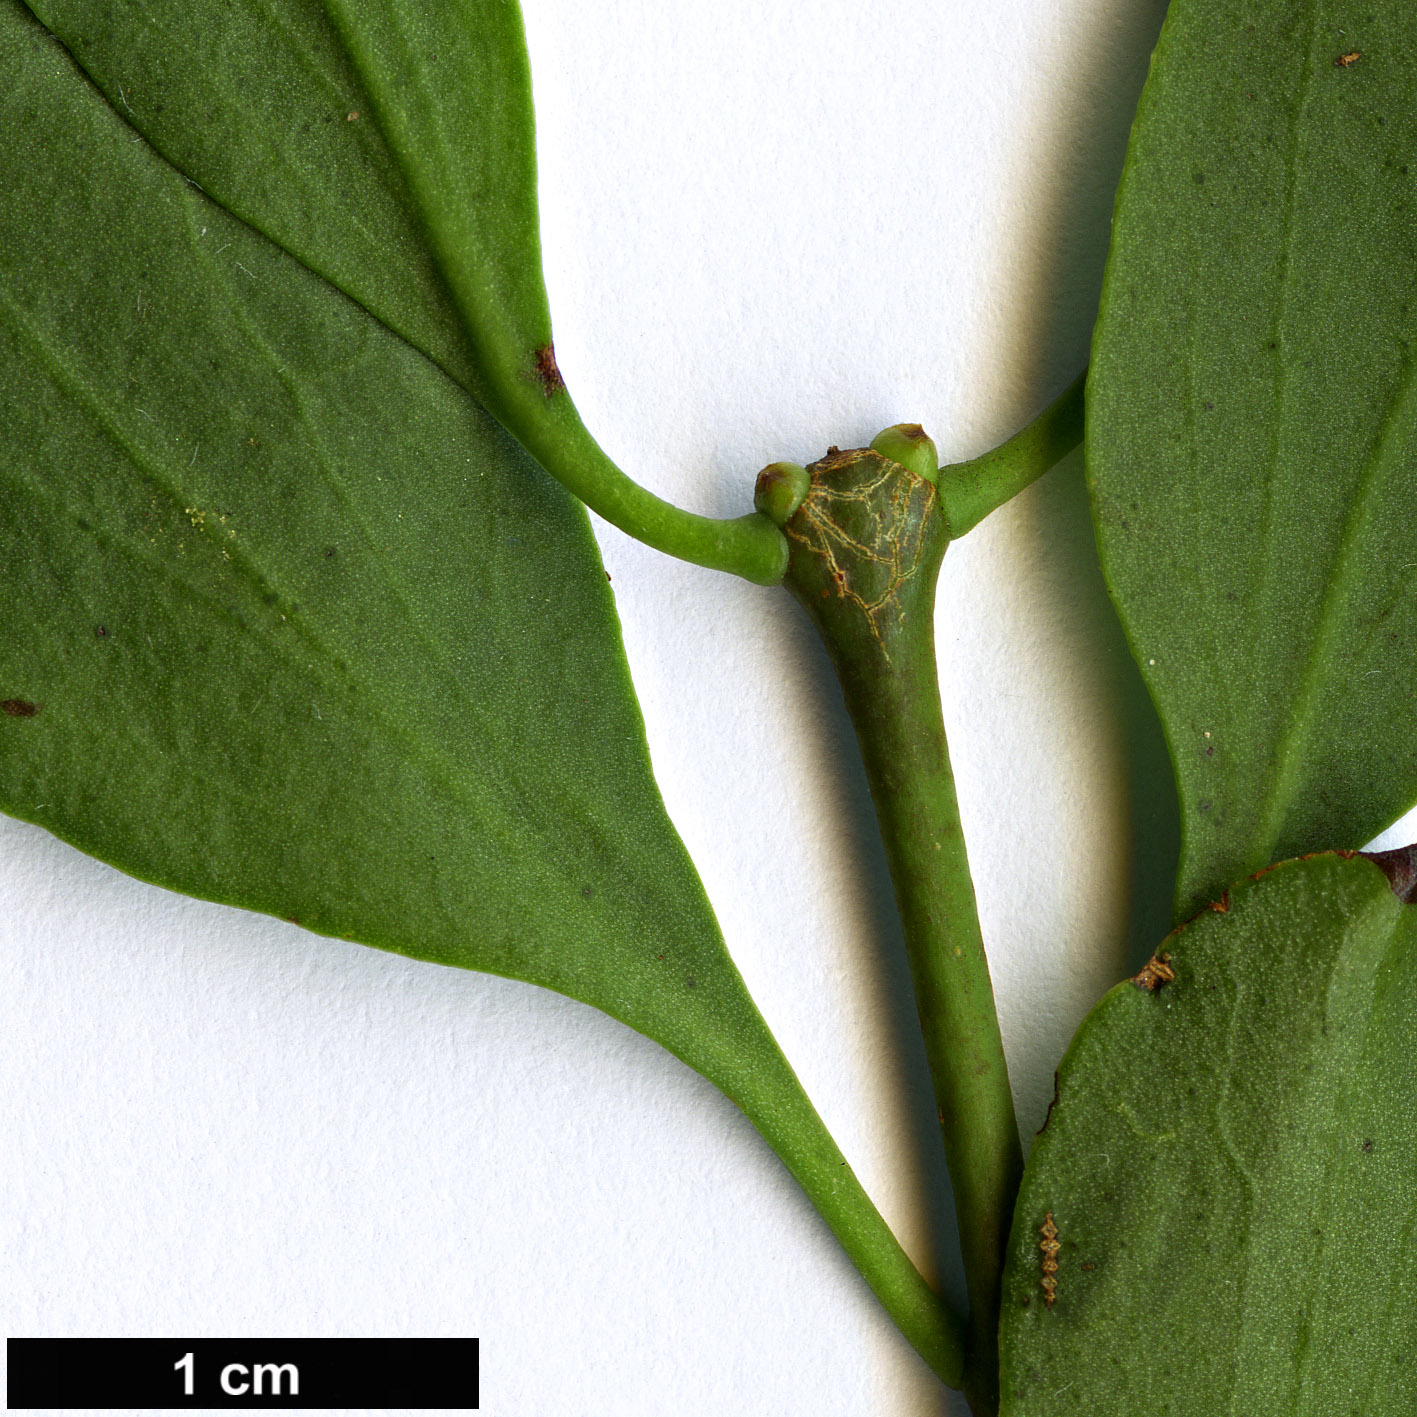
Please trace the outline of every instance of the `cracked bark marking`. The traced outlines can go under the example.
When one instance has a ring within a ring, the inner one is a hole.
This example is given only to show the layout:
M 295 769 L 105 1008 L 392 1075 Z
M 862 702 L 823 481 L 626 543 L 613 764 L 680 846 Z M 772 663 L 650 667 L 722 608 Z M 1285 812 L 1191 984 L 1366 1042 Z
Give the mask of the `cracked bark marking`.
M 901 588 L 916 574 L 920 563 L 914 554 L 906 565 L 906 549 L 916 550 L 917 538 L 907 533 L 912 521 L 912 501 L 921 487 L 932 500 L 936 489 L 921 480 L 901 476 L 900 468 L 885 462 L 871 481 L 852 487 L 832 486 L 815 477 L 800 509 L 783 530 L 823 562 L 838 597 L 851 601 L 862 612 L 878 645 L 885 651 L 881 621 L 897 600 Z M 842 503 L 865 507 L 872 524 L 874 546 L 864 544 L 845 530 L 833 509 Z M 869 596 L 861 582 L 860 569 L 870 567 L 884 570 L 887 585 L 878 595 Z M 841 552 L 859 564 L 844 566 Z M 878 495 L 885 488 L 885 499 Z

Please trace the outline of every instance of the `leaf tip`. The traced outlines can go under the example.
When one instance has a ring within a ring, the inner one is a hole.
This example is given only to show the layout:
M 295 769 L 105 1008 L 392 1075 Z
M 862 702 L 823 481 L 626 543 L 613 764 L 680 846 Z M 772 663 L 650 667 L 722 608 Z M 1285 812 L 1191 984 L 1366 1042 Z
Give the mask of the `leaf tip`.
M 1417 904 L 1417 842 L 1409 846 L 1381 852 L 1360 854 L 1380 868 L 1386 876 L 1393 892 L 1403 904 Z

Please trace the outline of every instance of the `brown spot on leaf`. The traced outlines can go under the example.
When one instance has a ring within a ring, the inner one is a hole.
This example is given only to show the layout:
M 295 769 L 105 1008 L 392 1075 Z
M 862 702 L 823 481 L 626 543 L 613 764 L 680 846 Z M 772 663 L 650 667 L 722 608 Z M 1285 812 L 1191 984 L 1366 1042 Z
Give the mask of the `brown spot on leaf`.
M 39 706 L 32 702 L 16 698 L 0 701 L 0 709 L 10 716 L 20 718 L 33 718 L 39 711 Z
M 1417 843 L 1406 847 L 1375 853 L 1362 853 L 1383 871 L 1395 895 L 1405 904 L 1417 904 Z
M 549 398 L 565 389 L 565 385 L 558 368 L 552 342 L 536 350 L 535 359 L 535 377 L 540 384 L 545 395 Z
M 1131 982 L 1138 987 L 1153 993 L 1176 979 L 1176 972 L 1170 963 L 1171 956 L 1165 952 L 1159 952 L 1153 956 Z
M 1357 62 L 1362 56 L 1360 51 L 1353 51 L 1338 56 L 1335 60 L 1336 67 L 1346 68 L 1351 66 Z

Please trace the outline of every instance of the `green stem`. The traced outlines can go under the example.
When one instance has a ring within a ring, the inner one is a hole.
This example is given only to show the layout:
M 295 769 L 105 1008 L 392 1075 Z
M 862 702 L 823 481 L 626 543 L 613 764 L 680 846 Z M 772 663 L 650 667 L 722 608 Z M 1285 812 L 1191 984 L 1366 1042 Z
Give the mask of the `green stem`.
M 1082 441 L 1084 418 L 1084 395 L 1087 373 L 1085 369 L 1047 409 L 1011 439 L 977 459 L 943 468 L 939 473 L 938 486 L 942 507 L 952 538 L 960 538 L 991 512 L 1057 464 Z
M 956 1203 L 964 1267 L 970 1294 L 970 1368 L 972 1399 L 996 1383 L 995 1351 L 1001 1270 L 1022 1164 L 1017 1126 L 941 714 L 931 624 L 922 615 L 900 664 L 881 674 L 839 670 L 850 716 L 855 726 L 895 888 Z
M 945 739 L 933 646 L 933 607 L 938 568 L 951 535 L 933 486 L 871 450 L 832 454 L 812 467 L 808 497 L 784 528 L 792 550 L 786 583 L 820 630 L 836 669 L 859 741 L 894 883 L 953 1187 L 971 1309 L 965 1389 L 977 1415 L 997 1411 L 997 1330 L 1001 1269 L 1023 1159 Z
M 495 403 L 488 399 L 493 412 L 553 477 L 605 520 L 646 545 L 691 563 L 735 574 L 759 585 L 779 584 L 787 565 L 787 546 L 780 528 L 758 511 L 734 519 L 718 519 L 691 513 L 663 500 L 633 481 L 610 460 L 587 430 L 563 388 L 548 396 L 517 381 L 507 381 Z
M 758 514 L 723 521 L 690 513 L 661 500 L 626 476 L 595 442 L 581 420 L 557 369 L 540 256 L 531 79 L 522 21 L 516 4 L 416 4 L 403 0 L 322 0 L 347 56 L 369 95 L 374 119 L 404 181 L 414 214 L 460 315 L 471 357 L 453 372 L 475 397 L 569 492 L 627 534 L 673 556 L 769 585 L 781 581 L 787 549 L 777 526 Z

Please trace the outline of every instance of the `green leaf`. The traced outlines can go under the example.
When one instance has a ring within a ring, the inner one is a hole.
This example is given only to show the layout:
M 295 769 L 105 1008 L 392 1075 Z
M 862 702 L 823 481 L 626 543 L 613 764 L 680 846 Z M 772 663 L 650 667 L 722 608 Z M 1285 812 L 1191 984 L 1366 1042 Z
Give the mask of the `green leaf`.
M 1372 858 L 1327 855 L 1283 864 L 1231 890 L 1226 911 L 1205 911 L 1164 943 L 1174 980 L 1149 991 L 1133 982 L 1116 986 L 1085 1021 L 1059 1070 L 1056 1101 L 1030 1156 L 1017 1206 L 1005 1280 L 1001 1345 L 1005 1413 L 1134 1417 L 1139 1413 L 1407 1417 L 1417 1406 L 1417 1081 L 1417 905 L 1410 904 L 1417 851 L 1388 854 L 1389 881 Z M 1040 1233 L 1050 1215 L 1058 1233 L 1055 1302 L 1044 1303 Z
M 15 0 L 0 0 L 0 605 L 0 806 L 143 879 L 412 956 L 528 980 L 592 1004 L 660 1042 L 737 1101 L 787 1163 L 910 1338 L 946 1377 L 958 1377 L 952 1324 L 851 1175 L 745 990 L 654 784 L 610 596 L 584 514 L 434 362 L 278 246 L 216 204 L 142 142 Z M 435 342 L 443 315 L 427 272 L 406 285 L 411 321 Z M 342 256 L 356 274 L 378 246 Z
M 254 0 L 207 5 L 131 0 L 34 0 L 28 7 L 70 52 L 76 64 L 107 99 L 115 115 L 214 200 L 344 292 L 476 395 L 483 391 L 476 357 L 420 229 L 403 177 L 372 117 L 371 103 L 318 2 L 267 4 Z M 505 200 L 526 202 L 530 182 L 530 239 L 535 243 L 534 168 L 528 151 L 522 181 Z M 550 338 L 543 297 L 538 332 Z
M 1417 800 L 1417 263 L 1417 14 L 1409 4 L 1292 6 L 1287 0 L 1174 0 L 1144 93 L 1122 184 L 1088 391 L 1087 455 L 1104 572 L 1170 740 L 1184 819 L 1178 905 L 1182 914 L 1272 860 L 1336 845 L 1359 848 Z
M 633 1021 L 684 990 L 643 979 L 656 914 L 685 923 L 690 955 L 674 975 L 722 972 L 704 899 L 655 795 L 607 587 L 582 515 L 449 378 L 334 290 L 210 202 L 130 135 L 47 37 L 6 7 L 0 170 L 0 324 L 4 337 L 5 698 L 35 707 L 0 720 L 6 807 L 149 879 L 416 955 L 516 974 L 604 1004 Z

